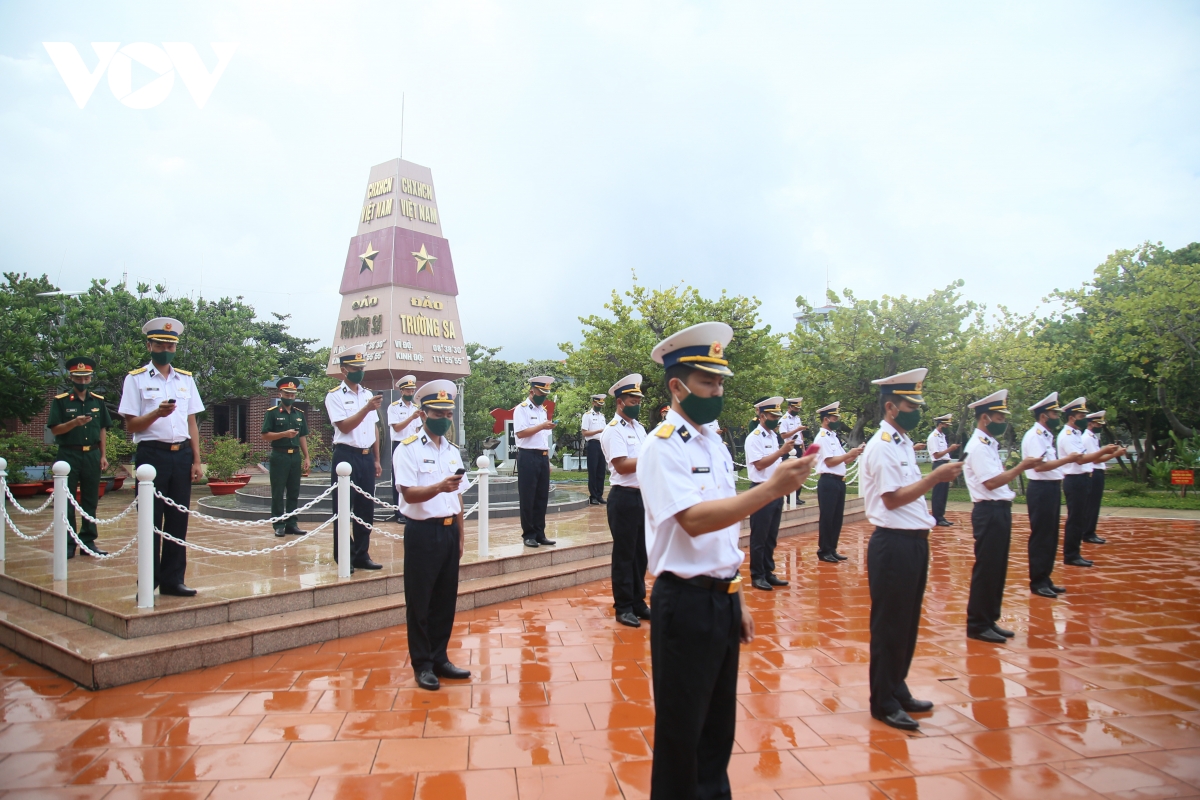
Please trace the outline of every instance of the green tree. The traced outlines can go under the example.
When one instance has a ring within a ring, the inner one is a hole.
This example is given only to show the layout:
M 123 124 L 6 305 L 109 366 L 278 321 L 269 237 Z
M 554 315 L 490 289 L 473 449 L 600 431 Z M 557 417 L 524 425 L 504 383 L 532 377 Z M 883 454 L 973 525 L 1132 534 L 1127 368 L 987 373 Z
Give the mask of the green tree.
M 46 392 L 54 386 L 54 374 L 57 370 L 50 344 L 60 305 L 60 298 L 37 297 L 39 293 L 54 291 L 55 287 L 44 277 L 32 278 L 22 273 L 4 273 L 4 283 L 0 285 L 0 307 L 3 311 L 3 322 L 0 326 L 0 420 L 18 419 L 25 423 L 46 407 Z
M 254 325 L 258 332 L 256 338 L 261 345 L 274 352 L 279 372 L 279 376 L 308 377 L 325 371 L 325 363 L 314 362 L 312 346 L 319 340 L 301 338 L 292 334 L 287 323 L 291 315 L 271 312 L 272 321 L 257 320 Z
M 494 419 L 490 413 L 493 409 L 512 409 L 528 395 L 528 379 L 537 375 L 549 375 L 563 382 L 554 384 L 554 392 L 560 399 L 556 406 L 556 419 L 564 419 L 561 401 L 567 374 L 561 362 L 552 360 L 532 360 L 524 362 L 511 362 L 498 357 L 502 347 L 487 347 L 478 343 L 467 343 L 466 348 L 472 371 L 463 381 L 463 405 L 465 436 L 469 451 L 476 452 L 480 442 L 493 436 Z

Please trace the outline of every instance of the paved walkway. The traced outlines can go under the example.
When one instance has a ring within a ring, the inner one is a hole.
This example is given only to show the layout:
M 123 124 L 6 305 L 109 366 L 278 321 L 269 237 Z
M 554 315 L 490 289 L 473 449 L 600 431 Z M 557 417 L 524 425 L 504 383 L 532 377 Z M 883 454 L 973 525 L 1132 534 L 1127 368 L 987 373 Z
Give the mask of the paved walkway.
M 914 693 L 938 703 L 913 736 L 873 722 L 866 710 L 868 595 L 864 566 L 868 526 L 850 525 L 842 536 L 845 565 L 817 564 L 812 535 L 784 539 L 776 556 L 789 589 L 748 594 L 759 634 L 742 652 L 737 740 L 729 770 L 737 798 L 774 800 L 945 798 L 1158 798 L 1200 796 L 1200 526 L 1193 522 L 1103 519 L 1100 530 L 1112 544 L 1086 547 L 1097 568 L 1055 570 L 1070 592 L 1057 602 L 1029 595 L 1023 584 L 1026 536 L 1017 526 L 1003 624 L 1018 631 L 1013 643 L 999 647 L 966 640 L 962 632 L 973 545 L 964 514 L 952 513 L 956 527 L 935 530 L 921 638 L 910 679 Z M 474 679 L 429 693 L 414 688 L 402 627 L 96 693 L 86 691 L 0 648 L 0 789 L 7 798 L 439 798 L 645 798 L 654 736 L 647 627 L 633 630 L 613 624 L 607 584 L 599 582 L 458 615 L 451 657 L 472 669 Z
M 1185 520 L 1200 520 L 1200 510 L 1120 507 L 1113 507 L 1103 506 L 1100 513 L 1101 518 L 1142 519 Z M 947 502 L 947 510 L 970 513 L 972 506 L 972 502 Z M 1024 505 L 1016 504 L 1014 508 L 1014 513 L 1025 513 Z M 1065 504 L 1062 512 L 1065 520 Z

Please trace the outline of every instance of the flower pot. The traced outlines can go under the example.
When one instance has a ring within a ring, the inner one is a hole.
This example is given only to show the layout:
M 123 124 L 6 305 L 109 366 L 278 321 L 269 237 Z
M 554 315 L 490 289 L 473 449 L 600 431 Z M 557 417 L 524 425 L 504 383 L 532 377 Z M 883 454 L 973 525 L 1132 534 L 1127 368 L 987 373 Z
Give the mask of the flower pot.
M 117 476 L 112 479 L 113 485 L 111 491 L 117 491 L 121 489 L 127 477 L 123 475 L 121 476 Z
M 43 482 L 40 481 L 31 483 L 8 484 L 8 488 L 15 498 L 30 498 L 42 493 L 44 489 Z
M 103 497 L 106 491 L 106 481 L 100 481 L 98 488 L 98 498 Z M 76 496 L 76 502 L 81 502 L 81 487 L 77 487 L 75 494 Z
M 229 495 L 244 487 L 244 483 L 236 481 L 209 481 L 207 485 L 213 495 Z
M 52 494 L 54 489 L 54 479 L 44 480 L 41 482 L 43 491 L 43 493 L 48 494 Z

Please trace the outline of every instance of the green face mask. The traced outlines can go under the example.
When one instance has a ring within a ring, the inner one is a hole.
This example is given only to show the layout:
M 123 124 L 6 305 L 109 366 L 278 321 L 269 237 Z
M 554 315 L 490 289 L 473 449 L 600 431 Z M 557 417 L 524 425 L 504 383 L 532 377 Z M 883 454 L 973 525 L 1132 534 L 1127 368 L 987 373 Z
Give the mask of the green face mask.
M 402 398 L 403 402 L 408 403 L 412 403 L 414 396 L 413 394 L 402 394 Z
M 152 352 L 151 357 L 154 364 L 161 367 L 170 364 L 173 360 L 175 356 L 174 352 L 161 351 L 163 352 Z
M 985 425 L 986 429 L 991 436 L 998 438 L 1004 434 L 1007 430 L 1008 426 L 1008 422 L 990 422 Z
M 280 405 L 286 408 L 290 408 L 294 401 L 290 398 L 280 398 Z
M 357 384 L 363 380 L 364 374 L 364 370 L 355 370 L 357 371 L 348 372 L 345 379 L 349 382 Z
M 531 396 L 532 404 L 539 406 L 543 405 L 546 399 L 546 395 L 539 395 L 535 394 Z
M 914 430 L 920 422 L 921 416 L 920 410 L 897 412 L 895 423 L 906 432 Z
M 439 437 L 445 435 L 452 425 L 452 418 L 427 418 L 424 424 L 426 429 L 432 434 Z
M 623 414 L 630 419 L 636 419 L 640 416 L 641 405 L 626 405 L 623 410 Z
M 679 401 L 683 413 L 697 425 L 704 425 L 717 419 L 723 409 L 724 399 L 723 395 L 706 398 L 701 398 L 688 390 L 688 396 Z
M 762 423 L 765 428 L 769 430 L 775 430 L 778 426 L 780 420 L 764 420 Z
M 1073 424 L 1076 429 L 1081 431 L 1086 430 L 1087 426 L 1087 421 L 1086 417 L 1080 417 L 1075 420 Z
M 1050 418 L 1044 423 L 1044 427 L 1052 433 L 1057 433 L 1061 426 L 1061 419 L 1054 418 Z
M 81 394 L 86 391 L 90 384 L 74 381 L 72 381 L 75 391 Z
M 593 407 L 593 411 L 596 412 L 602 412 L 604 407 L 603 405 L 594 405 Z

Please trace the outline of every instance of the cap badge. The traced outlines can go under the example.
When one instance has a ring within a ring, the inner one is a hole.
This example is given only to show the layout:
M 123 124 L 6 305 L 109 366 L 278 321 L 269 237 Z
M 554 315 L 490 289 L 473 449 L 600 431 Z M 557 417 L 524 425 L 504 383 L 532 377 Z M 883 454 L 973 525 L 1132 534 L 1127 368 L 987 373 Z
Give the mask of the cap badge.
M 172 330 L 172 325 L 170 322 L 166 322 L 165 324 L 164 322 L 164 331 L 168 331 Z
M 723 347 L 719 341 L 715 341 L 710 345 L 709 356 L 715 358 L 723 358 Z

